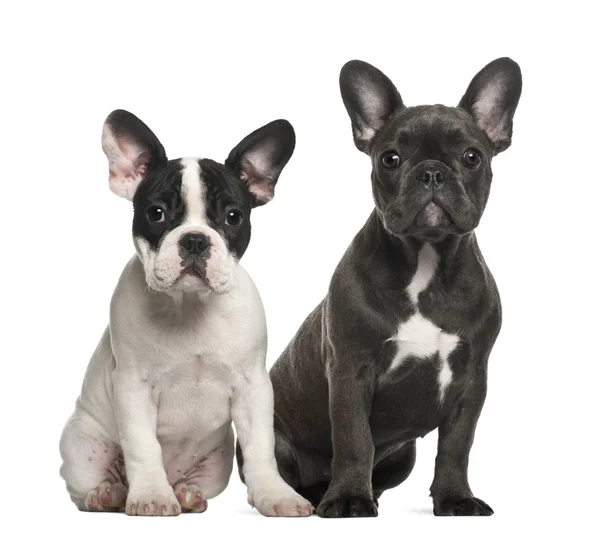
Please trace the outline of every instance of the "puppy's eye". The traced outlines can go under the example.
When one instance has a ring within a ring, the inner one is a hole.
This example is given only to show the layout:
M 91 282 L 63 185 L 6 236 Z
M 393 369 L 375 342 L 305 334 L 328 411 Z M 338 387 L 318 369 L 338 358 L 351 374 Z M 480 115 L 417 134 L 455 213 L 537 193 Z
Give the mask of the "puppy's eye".
M 234 226 L 236 226 L 240 224 L 243 218 L 243 214 L 240 210 L 234 209 L 232 209 L 227 212 L 226 217 L 226 221 L 227 225 Z
M 477 149 L 473 148 L 468 148 L 464 153 L 462 157 L 462 163 L 468 168 L 472 169 L 477 168 L 481 164 L 482 158 L 481 153 Z
M 146 211 L 146 215 L 149 221 L 153 223 L 160 223 L 165 222 L 165 214 L 163 209 L 159 206 L 150 206 Z
M 386 169 L 394 169 L 399 166 L 401 161 L 399 155 L 394 151 L 388 151 L 383 154 L 381 158 L 382 163 Z

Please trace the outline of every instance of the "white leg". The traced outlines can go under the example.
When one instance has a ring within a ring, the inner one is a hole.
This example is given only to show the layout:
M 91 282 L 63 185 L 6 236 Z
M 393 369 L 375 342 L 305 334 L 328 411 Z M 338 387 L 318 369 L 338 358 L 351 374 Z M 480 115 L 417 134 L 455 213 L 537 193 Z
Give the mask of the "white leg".
M 273 395 L 272 386 L 266 370 L 262 364 L 253 371 L 252 375 L 245 377 L 245 382 L 235 390 L 232 402 L 232 415 L 243 456 L 243 472 L 248 491 L 248 501 L 262 514 L 268 516 L 309 516 L 313 511 L 312 505 L 293 490 L 279 475 L 274 454 L 273 403 Z
M 124 509 L 127 487 L 123 464 L 123 457 L 120 447 L 108 438 L 102 436 L 87 416 L 76 412 L 67 423 L 61 436 L 60 447 L 62 462 L 60 473 L 65 481 L 72 500 L 80 510 L 91 511 L 112 511 Z
M 181 512 L 181 508 L 169 483 L 163 464 L 162 450 L 156 434 L 157 418 L 157 407 L 152 398 L 152 393 L 148 384 L 141 379 L 135 370 L 113 372 L 115 412 L 129 485 L 129 491 L 126 504 L 126 513 L 130 515 L 151 515 L 166 516 L 177 515 Z

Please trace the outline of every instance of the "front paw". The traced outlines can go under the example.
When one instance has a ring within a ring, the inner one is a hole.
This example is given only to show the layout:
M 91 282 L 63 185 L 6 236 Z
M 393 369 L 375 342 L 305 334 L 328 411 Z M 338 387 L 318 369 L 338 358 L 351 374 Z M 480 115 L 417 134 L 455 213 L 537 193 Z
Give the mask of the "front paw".
M 311 503 L 298 494 L 290 487 L 286 486 L 285 488 L 261 491 L 250 494 L 248 500 L 249 504 L 257 509 L 263 516 L 284 517 L 302 517 L 309 516 L 313 513 L 314 509 Z
M 458 498 L 455 497 L 451 498 L 445 498 L 441 500 L 434 500 L 434 515 L 439 516 L 491 516 L 494 512 L 490 506 L 480 499 L 474 497 Z
M 162 488 L 162 487 L 146 487 L 142 488 L 130 488 L 127 498 L 125 513 L 129 515 L 148 516 L 175 516 L 181 514 L 181 507 L 171 487 Z
M 317 513 L 320 517 L 327 518 L 367 517 L 374 517 L 378 516 L 378 510 L 376 504 L 371 498 L 356 496 L 343 496 L 336 498 L 328 499 L 326 495 L 317 508 Z

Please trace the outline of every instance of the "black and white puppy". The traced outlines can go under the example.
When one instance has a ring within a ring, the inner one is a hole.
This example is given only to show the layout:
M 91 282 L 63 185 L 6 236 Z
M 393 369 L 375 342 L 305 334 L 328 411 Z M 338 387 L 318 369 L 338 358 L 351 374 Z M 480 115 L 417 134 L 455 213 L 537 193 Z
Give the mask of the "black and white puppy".
M 101 511 L 123 510 L 130 515 L 178 515 L 181 511 L 204 512 L 208 500 L 225 490 L 231 474 L 234 452 L 233 419 L 246 460 L 247 500 L 266 516 L 302 516 L 311 514 L 313 507 L 280 478 L 274 456 L 272 387 L 265 366 L 267 335 L 263 306 L 256 287 L 239 262 L 250 241 L 250 210 L 271 200 L 280 173 L 294 151 L 295 137 L 292 126 L 286 120 L 277 120 L 248 135 L 231 152 L 225 163 L 195 158 L 168 160 L 162 145 L 150 129 L 133 114 L 118 109 L 107 117 L 101 143 L 109 161 L 109 185 L 113 192 L 134 202 L 133 235 L 136 253 L 124 269 L 110 304 L 110 323 L 90 361 L 76 406 L 59 442 L 63 461 L 61 472 L 72 500 L 80 510 Z
M 406 480 L 415 462 L 415 440 L 438 428 L 438 452 L 431 492 L 435 515 L 492 515 L 492 508 L 472 494 L 467 475 L 468 460 L 478 418 L 485 400 L 488 358 L 501 326 L 501 304 L 495 282 L 480 252 L 474 232 L 485 208 L 492 179 L 491 159 L 511 144 L 513 118 L 522 89 L 519 65 L 505 57 L 489 64 L 475 76 L 457 108 L 442 105 L 406 107 L 393 83 L 381 72 L 365 62 L 351 61 L 342 68 L 340 79 L 341 93 L 352 122 L 355 145 L 371 157 L 374 211 L 352 242 L 333 275 L 327 296 L 311 313 L 271 370 L 275 399 L 276 454 L 281 474 L 296 490 L 317 505 L 317 514 L 324 517 L 376 516 L 380 494 Z

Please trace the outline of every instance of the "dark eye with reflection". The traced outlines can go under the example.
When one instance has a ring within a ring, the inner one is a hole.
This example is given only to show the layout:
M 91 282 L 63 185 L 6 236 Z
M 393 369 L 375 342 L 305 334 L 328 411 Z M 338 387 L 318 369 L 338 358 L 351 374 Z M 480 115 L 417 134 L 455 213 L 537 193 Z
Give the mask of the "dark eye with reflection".
M 161 206 L 155 205 L 149 207 L 146 211 L 146 215 L 148 219 L 151 223 L 160 223 L 165 222 L 165 214 L 164 210 Z
M 240 210 L 234 209 L 230 209 L 226 214 L 226 224 L 230 226 L 236 226 L 240 224 L 243 218 L 243 214 Z
M 393 151 L 389 151 L 382 154 L 381 161 L 385 168 L 389 169 L 393 169 L 397 168 L 400 164 L 401 160 L 397 152 Z
M 476 168 L 480 165 L 482 161 L 482 157 L 481 152 L 474 148 L 468 148 L 464 153 L 462 157 L 462 163 L 468 168 L 472 169 Z

